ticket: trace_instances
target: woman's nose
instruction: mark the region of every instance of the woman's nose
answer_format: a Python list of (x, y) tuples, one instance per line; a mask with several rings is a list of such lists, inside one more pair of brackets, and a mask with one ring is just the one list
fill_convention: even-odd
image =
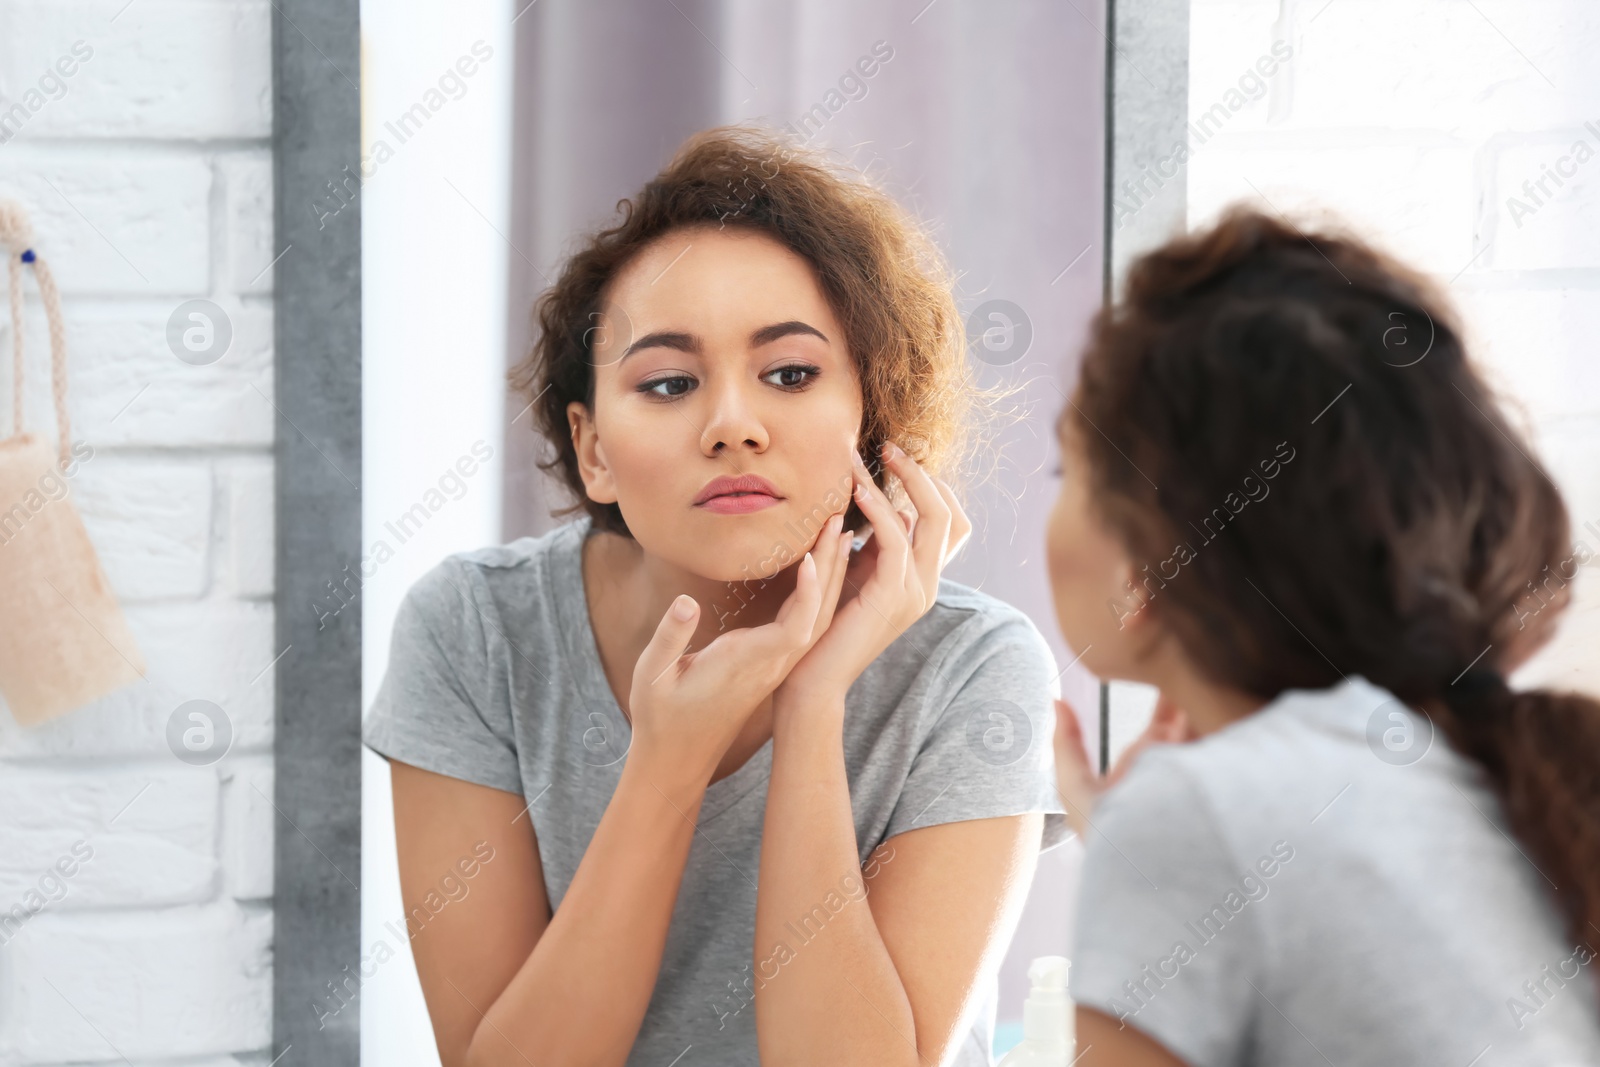
[(705, 410), (706, 423), (702, 430), (700, 440), (702, 451), (708, 457), (747, 449), (758, 453), (764, 451), (769, 443), (768, 431), (758, 409), (757, 399), (745, 384), (737, 381), (727, 381), (718, 385), (703, 388), (702, 393), (711, 403)]

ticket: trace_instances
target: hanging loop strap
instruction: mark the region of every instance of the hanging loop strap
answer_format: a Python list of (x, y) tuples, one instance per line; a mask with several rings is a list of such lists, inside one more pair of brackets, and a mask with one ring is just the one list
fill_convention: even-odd
[(32, 266), (48, 322), (52, 360), (52, 387), (59, 438), (59, 459), (64, 466), (70, 457), (70, 430), (66, 402), (66, 339), (58, 289), (48, 265), (33, 246), (33, 233), (26, 211), (19, 202), (0, 199), (0, 245), (6, 249), (12, 328), (13, 389), (13, 434), (23, 432), (24, 404), (23, 266)]

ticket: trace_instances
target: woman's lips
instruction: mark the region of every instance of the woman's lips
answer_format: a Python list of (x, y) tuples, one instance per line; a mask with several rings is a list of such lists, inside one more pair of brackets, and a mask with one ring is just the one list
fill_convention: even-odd
[(695, 506), (705, 510), (721, 514), (745, 514), (761, 510), (779, 503), (781, 498), (758, 492), (746, 492), (715, 496)]

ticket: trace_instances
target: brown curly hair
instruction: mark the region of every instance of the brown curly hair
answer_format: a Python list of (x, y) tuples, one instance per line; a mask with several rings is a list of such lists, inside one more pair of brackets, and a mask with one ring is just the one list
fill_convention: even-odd
[[(532, 401), (537, 428), (555, 454), (538, 463), (569, 489), (578, 503), (551, 510), (557, 516), (585, 509), (598, 529), (629, 535), (619, 507), (587, 499), (566, 415), (569, 402), (580, 401), (592, 409), (594, 380), (590, 346), (608, 283), (647, 245), (674, 229), (699, 225), (734, 226), (767, 234), (811, 263), (834, 314), (839, 318), (862, 385), (864, 410), (860, 450), (881, 487), (888, 477), (877, 460), (882, 442), (893, 441), (931, 472), (949, 479), (969, 440), (969, 420), (986, 395), (973, 387), (966, 359), (966, 342), (945, 260), (919, 224), (884, 193), (844, 167), (771, 131), (747, 125), (709, 129), (690, 138), (661, 172), (632, 199), (619, 200), (620, 222), (587, 238), (567, 260), (556, 281), (535, 301), (536, 339), (528, 357), (507, 374), (512, 388)], [(846, 528), (860, 528), (864, 520), (852, 502)]]
[(1237, 205), (1210, 228), (1172, 241), (1133, 264), (1122, 300), (1101, 310), (1092, 325), (1076, 401), (1061, 416), (1085, 450), (1095, 506), (1137, 562), (1159, 560), (1206, 522), (1257, 461), (1285, 441), (1300, 455), (1300, 474), (1277, 479), (1272, 502), (1228, 512), (1220, 529), (1156, 595), (1166, 603), (1163, 619), (1191, 661), (1215, 680), (1267, 700), (1292, 688), (1322, 688), (1357, 673), (1428, 715), (1455, 748), (1476, 763), (1501, 800), (1513, 832), (1545, 875), (1575, 943), (1600, 929), (1600, 702), (1575, 693), (1509, 689), (1502, 672), (1548, 635), (1587, 550), (1571, 545), (1569, 518), (1557, 487), (1500, 410), (1468, 355), (1454, 309), (1436, 285), (1340, 227), (1302, 229)]

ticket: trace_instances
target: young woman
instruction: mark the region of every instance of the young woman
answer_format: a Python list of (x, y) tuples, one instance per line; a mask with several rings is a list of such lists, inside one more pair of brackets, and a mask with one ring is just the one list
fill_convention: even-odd
[(1071, 979), (1083, 1065), (1600, 1064), (1600, 703), (1571, 693), (1509, 689), (1505, 677), (1546, 639), (1592, 546), (1574, 542), (1559, 493), (1469, 363), (1451, 306), (1426, 279), (1340, 232), (1306, 232), (1239, 208), (1208, 230), (1176, 240), (1135, 265), (1124, 298), (1095, 323), (1075, 397), (1059, 425), (1064, 480), (1050, 529), (1050, 567), (1062, 633), (1097, 675), (1154, 684), (1165, 697), (1152, 736), (1191, 744), (1151, 744), (1089, 815), (1095, 787), (1071, 710), (1062, 707), (1057, 752), (1064, 791), (1088, 838)]
[[(723, 129), (695, 138), (624, 209), (620, 222), (583, 242), (540, 302), (538, 347), (515, 375), (555, 456), (547, 465), (581, 502), (582, 517), (543, 536), (451, 556), (413, 586), (396, 619), (390, 665), (365, 728), (365, 742), (392, 761), (401, 884), (421, 983), (445, 1067), (498, 1064), (939, 1064), (987, 1062), (993, 1006), (982, 997), (1016, 922), (1039, 851), (1066, 836), (1046, 739), (1055, 666), (1043, 639), (1019, 611), (939, 576), (972, 528), (948, 484), (933, 475), (958, 456), (969, 389), (960, 323), (938, 258), (910, 220), (870, 186), (751, 130)], [(469, 898), (439, 899), (439, 879), (476, 854)]]

